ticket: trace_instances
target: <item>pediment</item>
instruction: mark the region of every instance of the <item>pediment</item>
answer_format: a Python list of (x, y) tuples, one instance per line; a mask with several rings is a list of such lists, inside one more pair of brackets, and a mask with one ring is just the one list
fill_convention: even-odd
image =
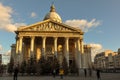
[(44, 20), (46, 21), (38, 22), (38, 23), (27, 26), (26, 26), (22, 28), (22, 27), (17, 30), (18, 31), (65, 31), (74, 32), (72, 31), (77, 32), (81, 32), (81, 30), (77, 28), (72, 27), (62, 23), (59, 23), (54, 21), (48, 20)]

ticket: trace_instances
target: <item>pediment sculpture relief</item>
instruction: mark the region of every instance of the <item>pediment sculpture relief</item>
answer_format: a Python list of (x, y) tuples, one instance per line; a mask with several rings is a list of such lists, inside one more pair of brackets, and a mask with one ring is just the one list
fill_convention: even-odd
[(32, 26), (22, 30), (26, 31), (72, 31), (72, 29), (66, 27), (55, 23), (47, 22), (48, 23), (43, 23), (38, 25)]

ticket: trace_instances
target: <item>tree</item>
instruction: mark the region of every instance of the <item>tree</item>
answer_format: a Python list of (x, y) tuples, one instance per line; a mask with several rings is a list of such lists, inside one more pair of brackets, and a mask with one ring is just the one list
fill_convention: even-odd
[(54, 56), (54, 58), (52, 64), (52, 72), (55, 68), (56, 72), (57, 75), (59, 73), (59, 69), (60, 67), (58, 59)]
[(8, 73), (12, 74), (12, 73), (14, 69), (14, 61), (12, 57), (10, 60), (10, 63), (8, 65)]
[(78, 69), (76, 65), (75, 60), (73, 60), (71, 65), (70, 66), (70, 73), (78, 73)]
[(45, 61), (46, 61), (43, 56), (42, 56), (38, 62), (37, 65), (38, 65), (37, 70), (38, 72), (36, 73), (39, 73), (41, 75), (45, 74), (44, 73)]
[(21, 65), (20, 67), (20, 71), (22, 74), (23, 76), (26, 71), (27, 65), (25, 60), (24, 60)]
[(62, 67), (64, 70), (64, 74), (67, 75), (69, 70), (68, 64), (66, 58), (64, 56), (63, 60)]
[(35, 67), (36, 63), (36, 60), (34, 58), (30, 58), (30, 73), (31, 73), (35, 74), (36, 72), (36, 65)]
[(7, 69), (7, 65), (3, 64), (1, 65), (0, 66), (0, 75), (1, 77), (3, 73), (6, 72)]
[(46, 63), (43, 65), (45, 66), (41, 68), (44, 70), (44, 74), (45, 74), (49, 75), (52, 71), (52, 60), (51, 62), (48, 58), (44, 63)]
[(29, 59), (26, 67), (27, 69), (26, 70), (27, 74), (30, 74), (31, 73), (30, 69), (31, 71), (30, 65), (30, 61)]
[(30, 58), (30, 60), (28, 62), (26, 68), (27, 66), (26, 72), (30, 75), (31, 74), (35, 74), (36, 72), (36, 60), (34, 58)]

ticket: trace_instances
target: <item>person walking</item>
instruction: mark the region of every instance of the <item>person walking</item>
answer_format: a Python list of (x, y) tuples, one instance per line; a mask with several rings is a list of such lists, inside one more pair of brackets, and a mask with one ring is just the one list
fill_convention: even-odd
[(63, 79), (64, 71), (62, 68), (59, 70), (59, 74), (61, 78), (62, 79)]
[(97, 80), (101, 80), (100, 71), (101, 70), (96, 70)]
[(89, 76), (92, 77), (92, 69), (89, 69)]
[(54, 68), (53, 72), (53, 76), (55, 79), (56, 74), (56, 70)]
[(15, 67), (14, 72), (14, 80), (17, 80), (18, 72), (18, 67)]
[(87, 76), (87, 72), (85, 68), (84, 70), (84, 72), (85, 78)]

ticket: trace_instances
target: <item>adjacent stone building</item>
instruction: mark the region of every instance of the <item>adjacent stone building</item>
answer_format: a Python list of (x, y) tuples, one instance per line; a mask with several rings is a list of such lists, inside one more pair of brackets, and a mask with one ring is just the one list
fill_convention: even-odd
[(92, 53), (91, 50), (91, 46), (89, 45), (84, 45), (84, 51), (83, 58), (84, 60), (82, 61), (85, 61), (84, 64), (85, 67), (83, 68), (92, 68), (93, 67), (92, 63), (91, 54)]
[(120, 57), (118, 53), (116, 52), (111, 51), (113, 50), (107, 50), (105, 51), (100, 53), (95, 56), (94, 61), (95, 68), (104, 69), (109, 69), (120, 68)]
[(119, 53), (113, 57), (116, 58), (114, 59), (115, 63), (115, 68), (120, 69), (120, 48), (119, 48), (117, 53)]

